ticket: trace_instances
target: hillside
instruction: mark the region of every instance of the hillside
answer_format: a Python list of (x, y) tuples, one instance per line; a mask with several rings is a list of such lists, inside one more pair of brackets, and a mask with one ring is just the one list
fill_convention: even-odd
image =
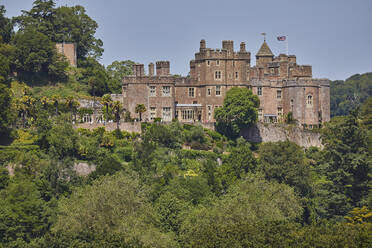
[(331, 117), (335, 116), (346, 115), (358, 107), (370, 96), (372, 96), (372, 73), (371, 72), (367, 73), (361, 74), (356, 74), (352, 76), (345, 80), (337, 80), (331, 82)]

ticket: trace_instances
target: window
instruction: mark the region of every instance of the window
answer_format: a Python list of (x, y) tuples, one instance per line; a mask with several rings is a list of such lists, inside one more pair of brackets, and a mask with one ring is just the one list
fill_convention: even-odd
[(207, 95), (210, 96), (211, 96), (211, 88), (207, 88)]
[(189, 87), (188, 92), (189, 97), (195, 97), (195, 89), (194, 88), (190, 88)]
[(154, 120), (156, 117), (156, 108), (154, 107), (150, 107), (150, 120)]
[(281, 99), (281, 95), (282, 91), (281, 90), (277, 90), (277, 99)]
[(193, 104), (197, 104), (197, 101), (193, 101)]
[(215, 79), (217, 80), (221, 80), (221, 71), (215, 71)]
[(155, 97), (156, 95), (156, 86), (150, 86), (150, 95), (151, 97)]
[(220, 65), (220, 61), (218, 60), (216, 60), (216, 66), (219, 66)]
[(271, 74), (274, 74), (275, 72), (274, 68), (271, 68), (270, 70)]
[(313, 104), (313, 99), (312, 95), (308, 95), (307, 98), (307, 104), (308, 106), (312, 106)]
[(162, 95), (165, 96), (171, 96), (170, 86), (163, 86), (162, 89)]
[(235, 72), (235, 79), (238, 79), (239, 77), (239, 73), (237, 72)]
[(261, 121), (262, 121), (263, 114), (261, 113), (263, 113), (262, 110), (263, 109), (258, 109), (258, 120)]
[(182, 120), (193, 120), (194, 118), (194, 110), (182, 110), (181, 112), (182, 118)]
[(198, 76), (198, 81), (200, 81), (200, 72), (198, 72), (197, 78)]
[(165, 121), (170, 121), (172, 120), (171, 109), (170, 107), (163, 107), (162, 116), (162, 120)]
[(212, 107), (213, 106), (209, 105), (207, 107), (208, 118), (207, 116), (208, 120), (210, 120), (212, 119)]
[(216, 86), (216, 93), (215, 91), (216, 96), (220, 96), (221, 94), (221, 86)]
[(260, 96), (262, 95), (262, 87), (258, 87), (257, 90), (257, 95)]
[(207, 65), (210, 66), (210, 60), (207, 60)]
[(278, 107), (277, 110), (277, 115), (278, 117), (282, 117), (283, 113), (283, 109), (280, 107)]

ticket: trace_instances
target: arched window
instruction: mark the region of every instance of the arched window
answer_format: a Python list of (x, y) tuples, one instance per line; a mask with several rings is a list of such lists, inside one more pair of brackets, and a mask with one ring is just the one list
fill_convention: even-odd
[(307, 98), (307, 104), (308, 106), (312, 106), (313, 104), (313, 96), (312, 95), (308, 95)]

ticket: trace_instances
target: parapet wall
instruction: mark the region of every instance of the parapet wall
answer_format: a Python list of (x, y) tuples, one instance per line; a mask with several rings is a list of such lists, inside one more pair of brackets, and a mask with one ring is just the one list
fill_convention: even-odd
[[(92, 130), (93, 129), (100, 127), (105, 127), (105, 130), (108, 131), (112, 131), (116, 129), (118, 124), (111, 122), (105, 124), (101, 123), (80, 123), (76, 125), (75, 124), (75, 128), (83, 128)], [(119, 128), (123, 131), (132, 132), (141, 133), (141, 123), (139, 122), (132, 122), (134, 123), (128, 122), (122, 122), (124, 123), (120, 123)]]

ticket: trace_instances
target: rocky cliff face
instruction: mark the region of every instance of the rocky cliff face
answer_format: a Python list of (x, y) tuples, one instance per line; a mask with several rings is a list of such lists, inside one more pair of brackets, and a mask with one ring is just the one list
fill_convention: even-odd
[(320, 133), (316, 132), (312, 130), (304, 130), (298, 126), (294, 126), (274, 124), (268, 124), (258, 123), (254, 126), (246, 129), (241, 132), (244, 138), (251, 142), (272, 142), (283, 141), (288, 140), (306, 148), (313, 146), (321, 148), (323, 147)]

